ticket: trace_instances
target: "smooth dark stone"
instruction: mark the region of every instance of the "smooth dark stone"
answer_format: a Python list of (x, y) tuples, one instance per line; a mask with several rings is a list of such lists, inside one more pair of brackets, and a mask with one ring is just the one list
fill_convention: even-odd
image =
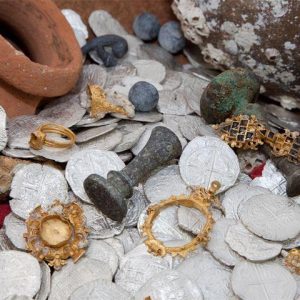
[(135, 18), (133, 25), (133, 30), (137, 37), (144, 41), (150, 41), (156, 39), (158, 35), (160, 28), (160, 24), (158, 18), (154, 15), (150, 13), (142, 13)]

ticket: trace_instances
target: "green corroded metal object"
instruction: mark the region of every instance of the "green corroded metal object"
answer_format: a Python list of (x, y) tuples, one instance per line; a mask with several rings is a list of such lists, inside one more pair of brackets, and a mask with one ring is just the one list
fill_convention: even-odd
[(260, 88), (260, 84), (254, 73), (248, 70), (240, 68), (229, 70), (222, 73), (215, 77), (206, 88), (202, 96), (200, 104), (201, 112), (204, 119), (210, 124), (222, 123), (225, 119), (234, 115), (243, 114), (247, 114), (249, 115), (254, 114), (259, 117), (261, 115), (259, 107), (254, 103), (259, 93)]

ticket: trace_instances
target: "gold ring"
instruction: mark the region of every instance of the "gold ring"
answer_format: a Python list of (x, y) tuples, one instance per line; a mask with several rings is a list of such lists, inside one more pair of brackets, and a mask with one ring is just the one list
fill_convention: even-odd
[[(148, 248), (148, 251), (157, 256), (164, 256), (167, 254), (171, 254), (172, 256), (179, 255), (184, 257), (191, 251), (196, 249), (197, 245), (202, 244), (206, 244), (209, 240), (209, 234), (212, 228), (214, 221), (210, 208), (212, 202), (216, 202), (219, 200), (215, 195), (216, 191), (220, 188), (220, 182), (214, 181), (209, 189), (199, 188), (194, 189), (189, 196), (183, 195), (177, 196), (173, 196), (154, 205), (149, 207), (147, 211), (147, 217), (142, 229), (145, 236), (147, 236), (145, 243)], [(200, 233), (191, 241), (183, 246), (175, 247), (167, 247), (160, 241), (156, 239), (152, 231), (153, 222), (159, 214), (161, 209), (172, 206), (174, 205), (179, 205), (191, 208), (196, 208), (206, 217), (206, 221)]]
[[(36, 150), (40, 150), (42, 149), (44, 145), (49, 147), (58, 148), (69, 148), (73, 146), (75, 144), (76, 136), (71, 130), (60, 125), (52, 123), (48, 123), (50, 124), (45, 124), (39, 127), (35, 132), (31, 133), (31, 137), (29, 143), (30, 147)], [(58, 134), (69, 139), (65, 142), (59, 142), (54, 140), (48, 139), (46, 135), (48, 133), (53, 133)]]

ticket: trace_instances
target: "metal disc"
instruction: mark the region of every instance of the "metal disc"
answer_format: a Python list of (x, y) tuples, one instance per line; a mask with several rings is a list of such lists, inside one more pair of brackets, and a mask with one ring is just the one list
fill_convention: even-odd
[(6, 130), (6, 113), (2, 106), (0, 106), (0, 151), (2, 151), (6, 146), (8, 139), (8, 138)]
[(240, 255), (245, 257), (249, 260), (254, 261), (263, 261), (271, 259), (279, 255), (283, 246), (279, 243), (271, 242), (263, 239), (255, 235), (245, 228), (241, 221), (236, 224), (230, 226), (227, 232), (225, 240), (233, 250), (240, 254)]
[(26, 228), (25, 222), (21, 219), (17, 218), (13, 213), (11, 213), (6, 216), (4, 220), (5, 232), (6, 236), (8, 237), (15, 247), (19, 249), (24, 250), (26, 249), (26, 243), (24, 237), (24, 233), (27, 231)]
[(138, 60), (134, 62), (133, 63), (133, 64), (137, 70), (137, 75), (140, 77), (144, 79), (148, 79), (152, 80), (156, 82), (161, 82), (165, 79), (166, 75), (166, 69), (164, 65), (159, 62), (155, 60)]
[(11, 250), (15, 250), (15, 248), (11, 241), (10, 240), (6, 235), (5, 233), (5, 229), (3, 228), (1, 228), (0, 231), (0, 251)]
[(163, 169), (158, 172), (153, 176), (148, 179), (144, 185), (144, 189), (147, 199), (152, 203), (161, 201), (166, 199), (173, 195), (182, 195), (180, 194), (188, 195), (190, 192), (187, 186), (182, 179), (180, 174), (178, 165), (172, 165)]
[(167, 69), (166, 74), (164, 81), (162, 83), (164, 91), (165, 90), (173, 91), (179, 87), (182, 83), (182, 77), (180, 72), (169, 70), (168, 71)]
[(124, 229), (122, 233), (114, 238), (118, 239), (122, 244), (124, 249), (125, 254), (132, 250), (133, 249), (139, 244), (142, 242), (141, 236), (140, 235), (138, 229), (133, 227), (134, 228), (128, 228)]
[(40, 266), (37, 259), (29, 254), (20, 251), (11, 250), (0, 252), (0, 270), (1, 294), (0, 298), (3, 299), (11, 295), (16, 295), (21, 294), (28, 297), (33, 297), (38, 291), (40, 287), (41, 283), (41, 271)]
[(28, 150), (24, 149), (16, 149), (6, 148), (1, 152), (6, 156), (7, 156), (15, 158), (19, 158), (30, 159), (35, 157), (35, 155)]
[(84, 189), (83, 184), (84, 180), (91, 174), (97, 174), (105, 178), (110, 170), (119, 171), (125, 167), (124, 162), (118, 157), (116, 153), (110, 151), (92, 150), (84, 150), (77, 153), (71, 157), (67, 164), (65, 174), (66, 178), (74, 193), (77, 196), (87, 203), (91, 203)]
[(226, 191), (224, 196), (222, 200), (222, 206), (224, 207), (225, 213), (226, 218), (231, 218), (237, 220), (239, 220), (238, 212), (238, 208), (240, 204), (241, 203), (248, 200), (253, 196), (265, 194), (270, 194), (270, 191), (264, 188), (260, 187), (254, 187), (244, 184), (237, 184), (237, 185), (233, 187)]
[[(120, 120), (117, 118), (108, 117), (102, 118), (102, 117), (97, 120), (97, 119), (92, 118), (88, 116), (87, 116), (78, 123), (77, 122), (76, 127), (99, 127), (116, 123)], [(88, 120), (92, 120), (93, 119), (96, 121), (88, 123), (87, 119)]]
[(113, 238), (109, 238), (105, 239), (105, 242), (110, 245), (114, 249), (118, 256), (119, 260), (120, 263), (120, 259), (124, 256), (125, 252), (124, 254), (124, 248), (122, 242), (114, 237)]
[(281, 241), (294, 238), (300, 233), (300, 206), (296, 204), (288, 198), (281, 196), (270, 194), (262, 195), (254, 196), (247, 201), (242, 203), (239, 207), (238, 213), (242, 222), (249, 230), (257, 235), (269, 240), (276, 241)]
[(293, 239), (284, 241), (283, 244), (283, 249), (287, 249), (298, 248), (300, 247), (300, 234)]
[(136, 144), (139, 140), (141, 136), (144, 132), (146, 129), (146, 127), (144, 125), (143, 127), (136, 129), (136, 130), (129, 133), (123, 135), (123, 138), (121, 143), (114, 148), (115, 153), (119, 153), (130, 149), (136, 145)]
[(203, 119), (200, 118), (200, 117), (192, 115), (187, 115), (189, 116), (185, 116), (179, 124), (179, 128), (184, 137), (190, 141), (199, 136), (202, 135), (202, 131), (201, 130), (204, 123)]
[(76, 289), (85, 284), (91, 281), (99, 279), (112, 280), (112, 274), (110, 269), (107, 263), (97, 260), (84, 257), (75, 263), (69, 259), (67, 263), (60, 271), (55, 271), (52, 275), (51, 286), (51, 290), (48, 300), (55, 300), (68, 299)]
[(206, 247), (211, 253), (214, 257), (224, 264), (228, 266), (233, 266), (243, 259), (239, 254), (231, 249), (226, 242), (225, 239), (228, 229), (237, 222), (232, 219), (223, 218), (216, 221), (210, 234), (210, 239)]
[(247, 261), (243, 261), (236, 265), (232, 274), (232, 287), (234, 291), (241, 299), (248, 300), (270, 300), (268, 299), (277, 300), (293, 300), (296, 293), (297, 288), (295, 279), (292, 276), (285, 268), (274, 262), (254, 263)]
[(183, 179), (187, 185), (194, 186), (200, 186), (208, 189), (211, 183), (216, 180), (220, 182), (221, 187), (218, 193), (224, 191), (234, 184), (238, 176), (240, 171), (238, 159), (233, 150), (224, 142), (218, 138), (208, 137), (197, 137), (187, 145), (182, 154), (179, 162), (180, 172)]
[(194, 280), (203, 293), (203, 298), (208, 300), (225, 299), (234, 299), (233, 296), (234, 296), (232, 291), (230, 282), (231, 278), (231, 270), (220, 263), (211, 256), (207, 251), (203, 251), (201, 254), (191, 257), (182, 262), (177, 268), (178, 271), (181, 272)]
[(202, 300), (203, 298), (202, 293), (200, 289), (194, 281), (189, 277), (175, 270), (167, 270), (155, 275), (143, 285), (135, 295), (135, 300), (143, 300), (150, 296), (152, 300), (170, 300), (168, 299), (177, 300), (181, 300), (185, 299), (192, 300)]
[(49, 266), (43, 260), (41, 263), (40, 261), (41, 273), (41, 285), (39, 290), (36, 296), (35, 297), (36, 300), (46, 300), (48, 297), (50, 292), (51, 286), (51, 271)]
[(107, 280), (99, 279), (94, 281), (89, 282), (81, 286), (72, 293), (69, 299), (72, 300), (101, 300), (99, 299), (108, 300), (132, 300), (132, 296), (125, 290), (119, 286), (114, 283)]
[(112, 124), (103, 126), (100, 127), (83, 130), (76, 134), (76, 143), (81, 143), (86, 142), (90, 140), (105, 134), (113, 130), (117, 127), (117, 124)]
[(148, 113), (137, 112), (133, 118), (130, 119), (133, 121), (138, 121), (146, 123), (156, 123), (161, 121), (163, 117), (163, 115), (157, 112), (146, 112)]
[(122, 83), (123, 78), (130, 76), (136, 76), (137, 72), (136, 68), (130, 63), (122, 63), (108, 70), (108, 77), (105, 86), (105, 88), (109, 88), (115, 86), (113, 85), (118, 85)]
[(29, 213), (37, 206), (41, 204), (44, 208), (55, 200), (57, 199), (64, 203), (68, 203), (68, 185), (61, 171), (49, 166), (36, 164), (28, 164), (17, 171), (12, 181), (10, 197), (14, 198), (10, 202), (11, 209), (15, 214), (24, 219), (28, 219)]

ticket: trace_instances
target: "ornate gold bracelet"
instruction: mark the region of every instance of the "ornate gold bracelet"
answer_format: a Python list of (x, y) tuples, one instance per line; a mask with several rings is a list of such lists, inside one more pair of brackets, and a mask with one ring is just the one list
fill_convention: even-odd
[[(214, 221), (210, 208), (213, 202), (220, 205), (218, 197), (215, 194), (220, 187), (220, 183), (218, 181), (214, 181), (208, 190), (200, 187), (193, 190), (189, 196), (183, 195), (177, 196), (173, 196), (154, 205), (149, 207), (147, 211), (148, 215), (143, 226), (143, 234), (148, 237), (145, 242), (148, 248), (148, 251), (158, 256), (164, 256), (167, 254), (171, 254), (172, 256), (179, 255), (185, 257), (188, 253), (196, 248), (200, 244), (205, 245), (209, 239), (209, 234), (212, 228)], [(156, 239), (152, 231), (153, 222), (159, 214), (160, 210), (174, 205), (181, 205), (186, 207), (198, 209), (205, 217), (206, 221), (200, 233), (190, 242), (182, 246), (176, 247), (167, 247), (160, 241)]]

